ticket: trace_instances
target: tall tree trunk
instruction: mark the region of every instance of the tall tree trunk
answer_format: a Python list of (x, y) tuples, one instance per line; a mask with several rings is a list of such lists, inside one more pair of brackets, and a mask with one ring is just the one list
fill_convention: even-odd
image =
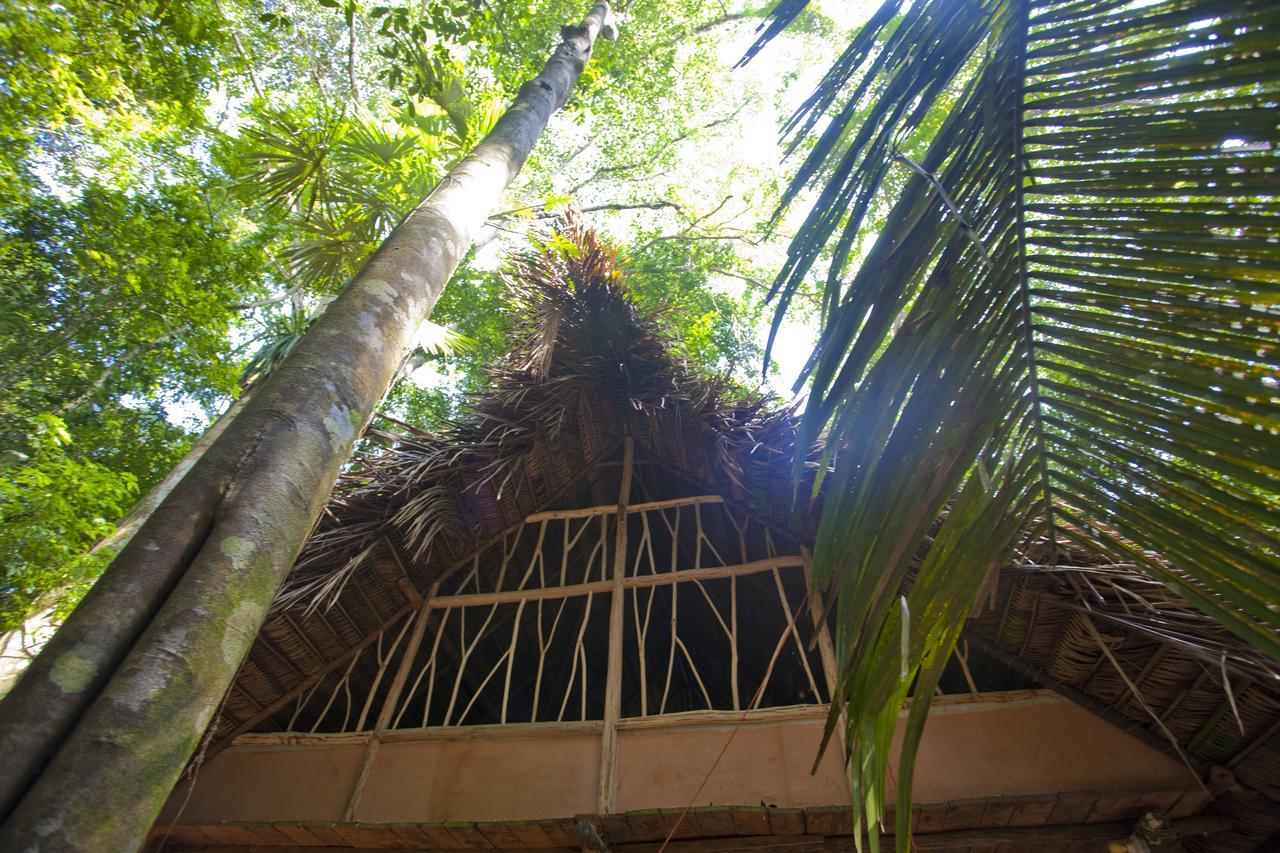
[(125, 850), (139, 847), (218, 706), (324, 503), (358, 434), (389, 385), (448, 279), (521, 166), (553, 112), (564, 103), (602, 29), (611, 36), (608, 3), (598, 1), (580, 26), (563, 28), (563, 40), (539, 75), (525, 86), (492, 131), (395, 230), (358, 276), (323, 315), (124, 549), (0, 707), (0, 793), (12, 809), (0, 830), (0, 850)]

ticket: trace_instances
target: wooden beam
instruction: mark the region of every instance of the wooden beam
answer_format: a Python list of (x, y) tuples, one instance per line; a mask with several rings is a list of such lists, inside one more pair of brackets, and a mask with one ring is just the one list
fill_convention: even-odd
[[(1004, 848), (1026, 849), (1054, 845), (1125, 842), (1134, 829), (1134, 821), (1031, 827), (974, 829), (912, 834), (912, 851), (961, 851), (973, 848)], [(853, 847), (849, 836), (810, 835), (763, 835), (726, 838), (691, 839), (682, 841), (618, 844), (611, 848), (618, 853), (726, 853), (769, 850), (825, 851), (847, 851)], [(1172, 831), (1180, 838), (1226, 830), (1232, 825), (1228, 819), (1215, 817), (1195, 817), (1172, 822)], [(893, 835), (881, 835), (881, 849), (894, 849)]]
[[(619, 511), (618, 504), (609, 504), (582, 508), (544, 511), (531, 514), (525, 517), (524, 523), (533, 523), (548, 520), (565, 520), (613, 514)], [(638, 513), (687, 506), (724, 503), (724, 498), (719, 495), (712, 494), (632, 504), (623, 511), (630, 513)]]
[[(466, 607), (581, 596), (591, 593), (599, 594), (612, 592), (617, 579), (564, 586), (434, 597), (425, 605), (433, 609)], [(647, 588), (691, 581), (703, 581), (761, 573), (783, 568), (802, 567), (802, 558), (798, 556), (778, 556), (742, 564), (696, 569), (687, 569), (659, 574), (621, 578), (623, 589)]]
[[(580, 839), (573, 847), (563, 846), (571, 830), (559, 821), (525, 821), (379, 824), (375, 823), (307, 821), (281, 822), (195, 823), (153, 830), (152, 841), (170, 835), (190, 849), (215, 849), (223, 853), (259, 853), (267, 849), (281, 853), (302, 853), (322, 847), (435, 850), (440, 849), (495, 849), (498, 835), (523, 849), (563, 853), (583, 849)], [(1024, 850), (1057, 845), (1094, 844), (1127, 840), (1133, 828), (1133, 821), (1012, 828), (975, 829), (913, 834), (913, 851), (946, 851), (1011, 848)], [(609, 848), (616, 853), (755, 853), (771, 850), (794, 851), (849, 851), (853, 843), (849, 835), (791, 834), (764, 834), (635, 843), (615, 841)], [(1231, 821), (1216, 817), (1195, 817), (1172, 821), (1172, 830), (1179, 839), (1229, 829)], [(893, 835), (880, 836), (881, 849), (893, 849)], [(608, 831), (609, 817), (590, 821)]]

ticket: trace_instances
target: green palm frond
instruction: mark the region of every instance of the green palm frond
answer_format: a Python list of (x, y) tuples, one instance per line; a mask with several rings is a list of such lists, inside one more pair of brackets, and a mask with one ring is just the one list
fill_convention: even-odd
[(242, 184), (255, 190), (265, 204), (279, 206), (289, 210), (298, 210), (312, 207), (324, 199), (330, 177), (327, 167), (329, 154), (350, 128), (346, 121), (308, 122), (285, 110), (268, 110), (261, 115), (258, 122), (246, 129), (243, 135), (247, 144), (244, 158), (249, 170), (241, 179)]
[(354, 206), (343, 206), (337, 216), (313, 215), (308, 219), (298, 221), (297, 227), (304, 236), (298, 239), (287, 248), (286, 253), (295, 280), (308, 290), (326, 293), (336, 292), (344, 282), (357, 272), (359, 267), (373, 252), (384, 233), (381, 218)]
[[(1280, 9), (1274, 3), (1171, 0), (889, 0), (857, 35), (789, 126), (796, 142), (817, 134), (785, 202), (812, 187), (817, 196), (775, 284), (779, 320), (815, 263), (829, 255), (820, 340), (803, 374), (811, 392), (802, 428), (810, 443), (824, 435), (830, 468), (814, 556), (816, 577), (836, 593), (838, 650), (843, 662), (828, 731), (845, 721), (853, 788), (875, 848), (894, 725), (910, 691), (914, 692), (900, 771), (897, 838), (904, 850), (909, 836), (910, 765), (935, 683), (990, 567), (1028, 538), (1048, 534), (1136, 564), (1263, 652), (1280, 660), (1280, 337)], [(765, 40), (805, 6), (789, 0), (776, 9)]]

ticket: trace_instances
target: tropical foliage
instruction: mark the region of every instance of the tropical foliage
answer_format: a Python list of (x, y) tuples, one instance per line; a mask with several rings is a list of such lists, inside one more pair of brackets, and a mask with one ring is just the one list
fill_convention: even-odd
[[(914, 693), (900, 762), (896, 835), (903, 850), (909, 842), (911, 767), (935, 685), (993, 560), (1035, 536), (1079, 544), (1149, 573), (1268, 655), (1280, 659), (1280, 400), (1280, 352), (1275, 345), (1280, 258), (1275, 150), (1280, 143), (1280, 11), (1271, 3), (1213, 3), (1200, 0), (888, 0), (858, 33), (789, 126), (796, 143), (811, 144), (784, 203), (810, 187), (817, 196), (773, 288), (781, 318), (812, 267), (826, 263), (821, 337), (804, 373), (812, 388), (803, 424), (810, 439), (825, 435), (829, 463), (814, 570), (838, 595), (838, 645), (843, 665), (829, 729), (846, 721), (855, 796), (876, 847), (893, 729), (910, 692)], [(805, 5), (783, 1), (757, 49)], [(1087, 576), (1071, 574), (1085, 607), (1091, 595)]]
[[(0, 632), (35, 610), (72, 605), (106, 560), (80, 556), (111, 530), (133, 501), (150, 493), (208, 423), (281, 358), (393, 227), (485, 131), (522, 82), (543, 62), (562, 22), (582, 16), (577, 0), (504, 0), (496, 3), (339, 0), (147, 0), (127, 5), (72, 0), (55, 6), (18, 0), (0, 7), (0, 398), (0, 457), (5, 535), (14, 537), (0, 580)], [(754, 4), (712, 9), (690, 2), (632, 4), (625, 41), (601, 46), (571, 101), (535, 152), (481, 251), (460, 269), (382, 410), (386, 416), (426, 428), (448, 421), (503, 348), (511, 318), (497, 287), (501, 248), (524, 244), (526, 229), (575, 200), (629, 249), (646, 301), (675, 307), (676, 335), (694, 363), (729, 369), (747, 384), (758, 362), (763, 290), (769, 254), (760, 226), (782, 185), (777, 164), (737, 161), (735, 174), (681, 178), (677, 164), (724, 148), (723, 136), (757, 114), (769, 116), (787, 84), (761, 76), (723, 102), (729, 70), (718, 54), (722, 36), (746, 33), (765, 8)], [(825, 33), (826, 19), (809, 13), (804, 26)]]

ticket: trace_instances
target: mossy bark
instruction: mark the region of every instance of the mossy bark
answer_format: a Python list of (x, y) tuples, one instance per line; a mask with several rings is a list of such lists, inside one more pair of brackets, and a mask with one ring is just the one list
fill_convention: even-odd
[(162, 504), (158, 507), (0, 706), (0, 794), (9, 813), (0, 829), (0, 850), (125, 850), (139, 847), (220, 702), (326, 499), (355, 439), (388, 387), (449, 277), (520, 168), (551, 115), (566, 99), (610, 13), (601, 1), (579, 27), (564, 28), (564, 40), (538, 76), (525, 86), (492, 131), (404, 221)]

